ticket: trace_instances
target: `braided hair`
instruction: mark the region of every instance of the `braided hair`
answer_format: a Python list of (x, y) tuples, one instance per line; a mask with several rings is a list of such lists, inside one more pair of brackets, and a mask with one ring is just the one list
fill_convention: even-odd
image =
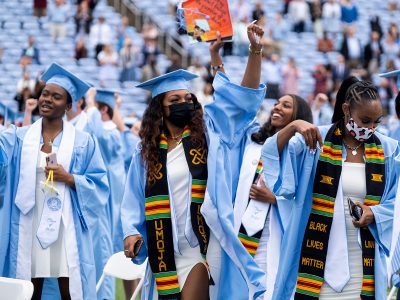
[(342, 103), (348, 103), (352, 109), (356, 105), (360, 105), (363, 103), (378, 100), (380, 101), (380, 97), (377, 89), (371, 82), (367, 81), (359, 81), (356, 77), (352, 76), (343, 81), (341, 85), (337, 94), (336, 101), (334, 109), (334, 113), (332, 117), (332, 123), (336, 123), (344, 117), (344, 113), (342, 107)]

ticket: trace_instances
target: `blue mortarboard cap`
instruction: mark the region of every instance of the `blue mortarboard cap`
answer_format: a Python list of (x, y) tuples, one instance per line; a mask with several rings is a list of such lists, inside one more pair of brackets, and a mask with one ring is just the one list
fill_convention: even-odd
[(210, 30), (210, 27), (206, 19), (196, 19), (195, 21), (195, 25), (199, 27), (201, 30), (206, 31)]
[(392, 77), (396, 77), (397, 75), (397, 86), (400, 90), (400, 70), (395, 70), (393, 71), (388, 72), (386, 73), (382, 73), (378, 75), (381, 77), (389, 78)]
[(4, 104), (2, 103), (0, 103), (0, 116), (3, 116), (4, 118), (4, 123), (7, 123), (7, 121), (13, 122), (16, 120), (17, 114), (16, 112), (15, 112)]
[(115, 93), (119, 93), (117, 91), (111, 90), (104, 90), (98, 89), (97, 91), (96, 89), (95, 101), (104, 103), (105, 104), (106, 104), (114, 110), (115, 104)]
[(189, 86), (188, 81), (198, 77), (197, 75), (182, 69), (180, 69), (175, 71), (159, 76), (147, 81), (140, 84), (135, 87), (137, 87), (147, 90), (151, 92), (153, 98), (163, 93), (174, 90), (188, 90)]
[[(83, 96), (84, 96), (87, 91), (90, 87), (90, 85), (76, 76), (59, 65), (54, 62), (44, 73), (41, 78), (42, 80), (46, 81), (46, 84), (55, 84), (62, 87), (69, 93), (71, 97), (73, 102), (77, 101)], [(72, 108), (75, 108), (74, 104)]]

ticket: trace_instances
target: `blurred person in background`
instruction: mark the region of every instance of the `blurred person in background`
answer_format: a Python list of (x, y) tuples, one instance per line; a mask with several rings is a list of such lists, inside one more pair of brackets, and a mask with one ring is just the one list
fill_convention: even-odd
[(47, 0), (33, 0), (33, 15), (39, 18), (43, 17), (47, 15)]
[(106, 23), (106, 19), (102, 16), (100, 16), (97, 23), (93, 25), (92, 26), (90, 30), (89, 41), (90, 47), (95, 50), (95, 58), (98, 59), (98, 54), (102, 51), (104, 46), (107, 45), (112, 44), (112, 41), (113, 33), (110, 26)]
[(65, 2), (65, 0), (55, 0), (54, 4), (49, 7), (48, 14), (50, 33), (54, 42), (58, 42), (63, 40), (65, 38), (67, 29), (66, 26), (69, 16), (69, 6)]
[(124, 41), (124, 45), (120, 52), (119, 58), (120, 60), (120, 64), (122, 68), (119, 79), (121, 82), (128, 81), (134, 81), (136, 78), (135, 69), (138, 65), (140, 49), (134, 45), (132, 39), (127, 36)]
[(341, 21), (346, 25), (352, 24), (358, 20), (358, 10), (356, 6), (352, 1), (353, 0), (341, 0)]
[(318, 64), (317, 66), (316, 64), (314, 71), (312, 75), (315, 80), (314, 93), (314, 97), (316, 97), (316, 95), (320, 93), (327, 94), (328, 92), (328, 84), (329, 74), (326, 66), (322, 64)]
[(324, 30), (329, 33), (335, 34), (341, 32), (341, 7), (337, 0), (329, 0), (323, 4), (322, 13), (323, 22), (324, 26)]
[(318, 93), (315, 97), (310, 104), (311, 109), (313, 117), (313, 122), (316, 126), (327, 125), (331, 124), (331, 118), (333, 114), (333, 109), (329, 102), (328, 96), (322, 93)]
[(171, 60), (171, 64), (167, 67), (166, 72), (167, 73), (169, 73), (177, 70), (182, 68), (181, 61), (181, 57), (177, 54), (176, 53), (172, 55)]
[(134, 35), (134, 30), (132, 26), (129, 25), (129, 18), (126, 16), (122, 16), (121, 20), (121, 24), (118, 29), (117, 35), (118, 43), (118, 51), (119, 51), (123, 48), (125, 41), (126, 38), (132, 38), (133, 33)]
[(23, 112), (25, 108), (25, 101), (33, 96), (33, 92), (35, 87), (35, 81), (30, 78), (30, 75), (28, 71), (25, 71), (22, 78), (18, 81), (17, 86), (17, 93), (14, 99), (18, 102), (18, 111)]
[(293, 23), (293, 30), (297, 33), (301, 33), (305, 31), (305, 27), (307, 23), (311, 22), (310, 9), (308, 5), (305, 1), (306, 0), (294, 0), (290, 2), (289, 7), (289, 17)]
[(153, 55), (149, 55), (147, 60), (147, 64), (142, 67), (142, 82), (146, 81), (152, 78), (156, 77), (160, 75), (160, 71), (157, 65), (157, 56), (152, 54)]
[(267, 91), (265, 97), (271, 99), (278, 99), (281, 93), (280, 90), (280, 85), (282, 81), (282, 68), (279, 55), (277, 54), (272, 54), (270, 58), (264, 61), (264, 74), (265, 78), (264, 79), (267, 85)]
[(363, 53), (363, 50), (360, 41), (356, 35), (355, 28), (354, 26), (348, 26), (344, 32), (343, 37), (342, 46), (341, 44), (340, 52), (345, 58), (351, 68), (356, 68), (360, 65)]
[(381, 43), (379, 33), (375, 31), (372, 31), (369, 43), (364, 47), (364, 53), (363, 58), (364, 60), (363, 67), (371, 74), (377, 73), (381, 64), (381, 58), (384, 53), (384, 49)]
[(399, 44), (396, 40), (396, 39), (395, 35), (391, 34), (388, 34), (385, 39), (383, 43), (383, 48), (385, 55), (385, 59), (388, 60), (394, 60), (394, 61), (398, 60), (398, 57), (400, 52), (400, 48)]
[(31, 64), (40, 64), (39, 51), (35, 44), (35, 40), (33, 36), (29, 34), (28, 39), (28, 43), (27, 47), (23, 48), (21, 55), (20, 62), (21, 65), (24, 66)]
[(317, 48), (319, 52), (326, 53), (331, 52), (335, 50), (334, 47), (334, 45), (332, 39), (330, 39), (327, 32), (325, 31), (323, 34), (322, 38), (318, 40)]
[(202, 92), (206, 83), (207, 78), (208, 74), (207, 68), (203, 65), (202, 65), (200, 60), (199, 58), (195, 58), (191, 66), (188, 67), (188, 71), (192, 73), (197, 75), (198, 77), (190, 81), (191, 92), (192, 90), (194, 94), (196, 94)]
[(370, 20), (370, 29), (371, 33), (373, 31), (378, 32), (379, 36), (379, 39), (380, 41), (383, 35), (382, 25), (381, 24), (379, 15), (373, 15)]
[(104, 45), (103, 49), (99, 54), (97, 58), (99, 62), (100, 68), (99, 75), (99, 79), (103, 85), (104, 84), (105, 84), (107, 80), (118, 80), (118, 62), (119, 58), (118, 57), (118, 53), (114, 51), (112, 45), (108, 44)]
[(290, 57), (287, 64), (283, 67), (282, 72), (283, 81), (282, 88), (282, 93), (285, 94), (291, 94), (298, 95), (299, 93), (299, 81), (301, 76), (300, 71), (295, 62), (294, 58)]
[(265, 13), (262, 5), (264, 4), (260, 1), (259, 1), (255, 3), (254, 10), (252, 12), (252, 20), (259, 20), (263, 15), (264, 17)]
[(339, 54), (338, 54), (336, 63), (332, 66), (332, 77), (334, 89), (337, 87), (338, 88), (342, 81), (348, 77), (349, 77), (350, 73), (350, 68), (349, 68), (343, 55)]
[(76, 34), (85, 33), (83, 34), (89, 35), (92, 20), (93, 20), (91, 12), (87, 1), (83, 1), (77, 6), (77, 11), (74, 18), (75, 19), (76, 29)]
[(87, 49), (85, 44), (85, 40), (83, 36), (80, 36), (77, 41), (76, 43), (75, 50), (74, 58), (78, 61), (82, 58), (87, 58), (88, 56), (88, 49)]

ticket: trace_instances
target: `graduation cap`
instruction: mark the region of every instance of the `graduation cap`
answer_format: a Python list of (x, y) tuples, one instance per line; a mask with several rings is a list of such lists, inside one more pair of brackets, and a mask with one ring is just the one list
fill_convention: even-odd
[(96, 90), (95, 100), (96, 102), (100, 102), (106, 104), (111, 108), (114, 110), (115, 104), (115, 93), (118, 93), (118, 91), (112, 90), (105, 90), (100, 89)]
[(211, 29), (210, 28), (210, 27), (206, 19), (196, 19), (195, 22), (195, 27), (197, 27), (201, 30), (205, 32)]
[(144, 89), (150, 91), (152, 95), (152, 98), (156, 97), (156, 96), (169, 91), (178, 90), (188, 90), (189, 86), (188, 81), (198, 77), (198, 75), (182, 69), (177, 70), (154, 78), (138, 85), (136, 87)]
[(12, 110), (4, 104), (2, 103), (0, 103), (0, 117), (1, 115), (4, 119), (4, 125), (6, 125), (8, 121), (12, 122), (16, 122), (15, 121), (17, 117), (17, 113)]
[(393, 71), (392, 71), (384, 73), (379, 74), (380, 77), (390, 78), (391, 77), (397, 77), (397, 86), (400, 90), (400, 70), (395, 70)]
[[(63, 88), (68, 92), (71, 97), (73, 104), (78, 101), (81, 97), (85, 95), (86, 91), (91, 87), (90, 85), (62, 67), (56, 63), (53, 63), (45, 72), (41, 77), (42, 80), (46, 81), (46, 84), (55, 84)], [(76, 111), (75, 105), (72, 105), (73, 111)]]

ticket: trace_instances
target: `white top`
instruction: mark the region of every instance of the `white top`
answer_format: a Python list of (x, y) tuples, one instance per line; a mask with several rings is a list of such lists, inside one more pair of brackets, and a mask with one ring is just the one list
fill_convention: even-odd
[[(49, 154), (39, 151), (36, 181), (36, 202), (33, 211), (33, 216), (32, 233), (33, 237), (32, 242), (32, 263), (31, 268), (32, 274), (32, 278), (65, 277), (69, 277), (67, 258), (64, 237), (64, 227), (63, 222), (61, 222), (58, 240), (45, 249), (42, 248), (36, 236), (37, 231), (40, 223), (45, 200), (45, 195), (42, 190), (42, 186), (40, 182), (46, 182), (46, 177), (44, 169), (46, 165), (46, 158)], [(52, 149), (56, 150), (54, 145)]]
[(269, 212), (265, 221), (265, 225), (257, 248), (256, 254), (254, 258), (255, 261), (261, 269), (265, 272), (267, 272), (267, 245), (269, 241), (270, 234), (269, 223), (270, 225), (270, 220), (271, 208)]
[(363, 203), (366, 192), (366, 185), (365, 164), (361, 163), (357, 163), (343, 162), (342, 169), (342, 183), (343, 193), (344, 209), (346, 226), (348, 249), (349, 259), (350, 279), (340, 294), (331, 289), (330, 286), (324, 283), (321, 290), (320, 300), (349, 300), (360, 299), (360, 294), (362, 286), (363, 271), (362, 260), (362, 250), (358, 240), (358, 234), (359, 230), (355, 228), (352, 222), (352, 217), (350, 216), (348, 202), (347, 198), (350, 197), (353, 202), (359, 202)]
[(187, 277), (194, 266), (198, 263), (203, 263), (204, 261), (201, 255), (199, 246), (191, 248), (187, 240), (185, 234), (186, 215), (190, 206), (189, 196), (190, 190), (189, 180), (191, 177), (188, 165), (186, 159), (182, 143), (181, 143), (167, 154), (167, 168), (171, 202), (175, 213), (176, 220), (175, 220), (178, 232), (178, 243), (181, 254), (175, 253), (175, 261), (177, 269), (178, 277), (181, 289), (182, 289)]

